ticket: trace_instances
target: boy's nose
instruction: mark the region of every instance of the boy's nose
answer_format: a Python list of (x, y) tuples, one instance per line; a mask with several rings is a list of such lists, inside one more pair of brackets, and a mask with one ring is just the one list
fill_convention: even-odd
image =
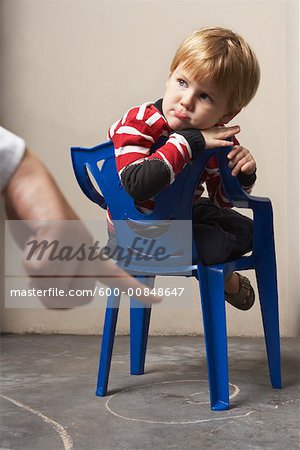
[(181, 98), (180, 104), (186, 108), (187, 110), (191, 110), (193, 107), (193, 94), (190, 92), (186, 92)]

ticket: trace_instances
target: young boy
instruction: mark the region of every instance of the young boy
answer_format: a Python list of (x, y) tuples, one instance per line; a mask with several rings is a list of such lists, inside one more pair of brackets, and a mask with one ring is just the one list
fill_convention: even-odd
[[(258, 62), (252, 50), (243, 38), (230, 30), (217, 27), (202, 28), (191, 34), (179, 47), (171, 64), (170, 73), (163, 98), (131, 109), (109, 129), (108, 137), (114, 142), (117, 168), (121, 180), (125, 188), (133, 198), (141, 211), (148, 213), (154, 208), (154, 195), (173, 182), (189, 161), (196, 158), (199, 153), (212, 148), (233, 145), (228, 157), (233, 176), (237, 176), (244, 189), (249, 193), (256, 179), (256, 163), (249, 150), (239, 145), (234, 135), (240, 132), (239, 126), (225, 127), (255, 95), (259, 83), (260, 71)], [(215, 264), (238, 258), (252, 249), (252, 220), (231, 210), (231, 205), (222, 188), (217, 160), (214, 156), (208, 162), (195, 195), (193, 206), (193, 231), (197, 244), (200, 262), (205, 265)], [(225, 296), (227, 301), (237, 308), (244, 310), (250, 309), (254, 302), (254, 291), (246, 277), (233, 273), (225, 280)], [(164, 135), (168, 140), (159, 148), (153, 151), (152, 147)], [(209, 199), (201, 198), (204, 182), (206, 183)]]

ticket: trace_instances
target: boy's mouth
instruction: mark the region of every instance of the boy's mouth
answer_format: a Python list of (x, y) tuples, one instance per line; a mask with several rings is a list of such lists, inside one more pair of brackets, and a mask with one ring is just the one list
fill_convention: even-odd
[(179, 112), (175, 110), (174, 112), (174, 116), (179, 119), (182, 120), (188, 120), (189, 118), (189, 116), (184, 113)]

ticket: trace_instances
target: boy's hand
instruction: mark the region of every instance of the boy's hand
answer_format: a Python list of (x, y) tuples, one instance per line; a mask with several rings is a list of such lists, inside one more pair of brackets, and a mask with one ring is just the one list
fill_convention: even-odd
[(230, 161), (228, 165), (232, 170), (232, 175), (236, 177), (240, 171), (249, 175), (253, 174), (256, 169), (256, 162), (250, 151), (239, 145), (235, 145), (228, 155), (228, 158)]
[(236, 134), (240, 133), (240, 126), (232, 126), (230, 127), (214, 127), (210, 129), (200, 130), (204, 138), (205, 142), (205, 148), (210, 149), (220, 147), (226, 147), (234, 145), (234, 142), (226, 139), (232, 138)]

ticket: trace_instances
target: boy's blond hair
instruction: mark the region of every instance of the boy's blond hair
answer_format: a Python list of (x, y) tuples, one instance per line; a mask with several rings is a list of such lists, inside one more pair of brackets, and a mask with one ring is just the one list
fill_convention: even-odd
[(260, 77), (260, 71), (259, 64), (255, 55), (251, 48), (243, 38), (229, 29), (217, 27), (209, 27), (198, 30), (192, 33), (178, 48), (171, 64), (170, 69), (172, 74), (179, 64), (197, 81), (199, 82), (206, 77), (210, 77), (219, 86), (225, 90), (229, 97), (229, 102), (228, 107), (230, 111), (238, 111), (247, 105), (254, 96), (258, 88)]

